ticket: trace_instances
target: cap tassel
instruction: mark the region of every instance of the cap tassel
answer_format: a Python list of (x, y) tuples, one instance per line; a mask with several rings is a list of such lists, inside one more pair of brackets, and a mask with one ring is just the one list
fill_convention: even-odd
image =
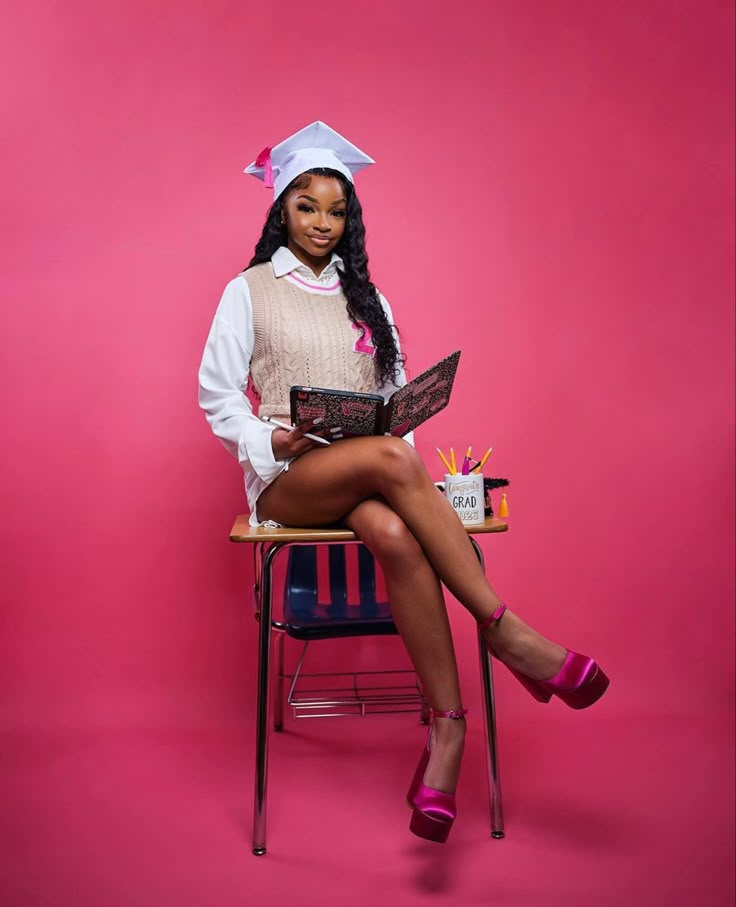
[(265, 168), (264, 183), (266, 188), (274, 188), (272, 164), (271, 163), (271, 148), (267, 146), (267, 147), (263, 149), (256, 159), (255, 163), (257, 167)]

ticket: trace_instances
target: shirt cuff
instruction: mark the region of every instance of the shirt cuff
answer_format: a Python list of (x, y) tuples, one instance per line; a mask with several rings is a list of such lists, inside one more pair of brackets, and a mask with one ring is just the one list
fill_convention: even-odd
[(275, 459), (271, 441), (271, 435), (276, 426), (259, 420), (248, 421), (238, 446), (238, 459), (245, 470), (250, 465), (264, 482), (269, 483), (283, 470), (283, 463)]

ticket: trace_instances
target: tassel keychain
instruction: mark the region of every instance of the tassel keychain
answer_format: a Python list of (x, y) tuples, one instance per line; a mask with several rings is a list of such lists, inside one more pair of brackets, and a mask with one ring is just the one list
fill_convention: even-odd
[(491, 494), (492, 490), (505, 487), (509, 485), (509, 480), (504, 478), (498, 478), (484, 477), (484, 484), (485, 512), (485, 517), (493, 517), (492, 500)]

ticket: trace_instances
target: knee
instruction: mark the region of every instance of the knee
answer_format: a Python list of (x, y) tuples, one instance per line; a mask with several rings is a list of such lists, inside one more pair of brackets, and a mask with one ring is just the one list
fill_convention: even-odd
[(394, 563), (406, 564), (413, 559), (423, 556), (419, 543), (401, 518), (387, 508), (364, 535), (362, 539), (370, 551), (383, 566), (389, 566)]
[(381, 439), (380, 455), (377, 459), (377, 466), (379, 474), (379, 480), (382, 485), (397, 483), (404, 485), (420, 478), (427, 474), (421, 459), (414, 448), (401, 438), (386, 437)]

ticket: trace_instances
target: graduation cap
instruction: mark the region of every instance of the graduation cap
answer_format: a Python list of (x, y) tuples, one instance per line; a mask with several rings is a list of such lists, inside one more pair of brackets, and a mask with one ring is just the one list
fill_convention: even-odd
[(321, 121), (316, 121), (295, 133), (274, 147), (266, 147), (259, 155), (256, 160), (245, 168), (244, 172), (264, 181), (266, 188), (274, 188), (274, 198), (278, 197), (290, 182), (301, 173), (314, 168), (331, 168), (341, 173), (353, 183), (353, 174), (376, 162), (338, 133)]

